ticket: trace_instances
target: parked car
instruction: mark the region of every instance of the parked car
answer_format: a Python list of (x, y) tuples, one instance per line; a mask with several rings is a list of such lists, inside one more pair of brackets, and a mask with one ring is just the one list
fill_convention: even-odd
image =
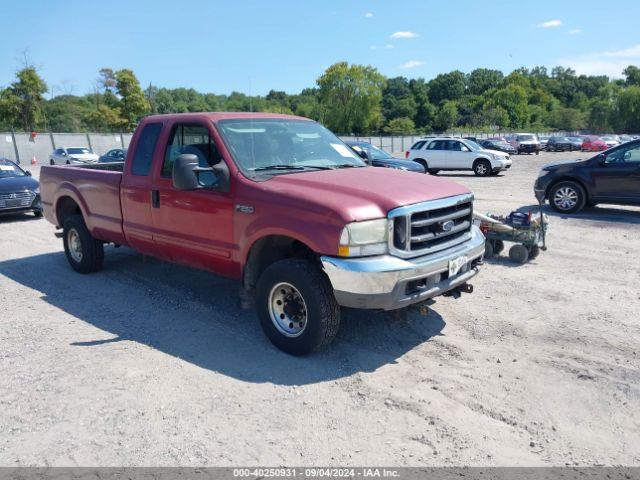
[(99, 157), (89, 149), (84, 147), (71, 147), (67, 148), (58, 148), (54, 150), (50, 156), (50, 165), (67, 164), (79, 164), (94, 163), (98, 161)]
[(608, 146), (606, 142), (600, 138), (596, 136), (589, 136), (585, 137), (582, 145), (581, 150), (585, 152), (597, 152), (607, 150)]
[(105, 243), (124, 245), (151, 256), (211, 271), (241, 281), (243, 304), (255, 304), (263, 331), (276, 346), (291, 354), (304, 355), (330, 342), (339, 330), (341, 306), (367, 309), (396, 310), (450, 292), (455, 296), (473, 289), (467, 282), (477, 273), (484, 251), (484, 236), (472, 222), (473, 196), (467, 187), (441, 179), (395, 169), (368, 168), (341, 140), (319, 124), (305, 118), (279, 114), (222, 112), (160, 115), (143, 118), (133, 135), (124, 163), (41, 167), (41, 181), (45, 218), (60, 229), (66, 256), (73, 270), (86, 274), (102, 268)]
[(471, 140), (442, 137), (418, 141), (410, 148), (406, 154), (407, 159), (417, 162), (424, 167), (427, 172), (435, 174), (442, 170), (450, 171), (459, 170), (470, 170), (479, 176), (488, 176), (510, 168), (512, 164), (509, 155), (499, 151), (485, 149)]
[(575, 150), (577, 151), (582, 150), (582, 146), (584, 141), (584, 138), (579, 136), (569, 136), (571, 137), (567, 137), (567, 138), (571, 144), (571, 150)]
[(563, 151), (561, 152), (568, 151), (572, 151), (574, 148), (574, 144), (567, 137), (555, 136), (551, 136), (548, 140), (546, 147), (546, 151), (556, 151), (554, 152)]
[(519, 134), (510, 135), (506, 137), (507, 141), (515, 148), (518, 154), (527, 153), (533, 153), (538, 154), (542, 148), (541, 144), (538, 138), (535, 134), (525, 133), (517, 133)]
[(357, 141), (346, 141), (345, 143), (358, 155), (367, 163), (375, 167), (381, 167), (412, 171), (418, 173), (425, 173), (424, 167), (414, 162), (396, 158), (391, 155), (382, 149), (378, 148), (367, 142)]
[(604, 135), (600, 137), (606, 144), (608, 148), (616, 146), (620, 144), (621, 143), (619, 137), (616, 135)]
[(541, 149), (543, 150), (547, 150), (548, 144), (548, 142), (551, 137), (549, 136), (538, 136), (538, 141), (539, 139)]
[(501, 139), (491, 138), (493, 139), (485, 139), (478, 142), (480, 146), (486, 149), (491, 150), (499, 151), (510, 154), (514, 154), (518, 152), (512, 145), (505, 140)]
[(14, 214), (18, 213), (31, 212), (37, 217), (42, 217), (42, 206), (38, 181), (31, 177), (31, 172), (24, 170), (14, 162), (5, 158), (0, 158), (0, 214)]
[(608, 203), (624, 205), (640, 205), (640, 140), (635, 140), (603, 152), (587, 160), (549, 164), (542, 168), (534, 186), (534, 192), (539, 201), (549, 200), (550, 207), (561, 213), (574, 213), (579, 211), (586, 205), (593, 206), (599, 203)]
[(99, 157), (98, 162), (101, 163), (106, 163), (123, 162), (126, 156), (126, 149), (117, 148), (108, 151), (103, 155)]
[(623, 143), (624, 143), (635, 140), (633, 139), (635, 138), (629, 135), (620, 135), (619, 138), (620, 142)]

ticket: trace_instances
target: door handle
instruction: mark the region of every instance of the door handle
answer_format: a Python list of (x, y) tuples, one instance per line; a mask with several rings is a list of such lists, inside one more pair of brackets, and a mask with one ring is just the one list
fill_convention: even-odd
[(151, 199), (152, 207), (155, 208), (159, 208), (160, 206), (160, 194), (159, 190), (152, 190), (151, 193)]

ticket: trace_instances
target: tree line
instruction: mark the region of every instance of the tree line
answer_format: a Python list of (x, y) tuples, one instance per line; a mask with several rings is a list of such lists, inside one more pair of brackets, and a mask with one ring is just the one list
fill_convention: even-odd
[(430, 80), (399, 77), (387, 78), (373, 67), (339, 62), (327, 68), (312, 87), (295, 94), (272, 90), (266, 96), (250, 96), (237, 91), (227, 95), (199, 92), (190, 88), (162, 88), (151, 84), (143, 90), (133, 70), (104, 68), (99, 71), (94, 90), (84, 95), (64, 94), (45, 98), (49, 88), (35, 67), (27, 64), (17, 72), (14, 82), (0, 90), (0, 130), (75, 132), (93, 131), (124, 132), (133, 130), (140, 118), (148, 114), (208, 111), (259, 111), (294, 114), (318, 120), (338, 134), (403, 134), (443, 132), (453, 129), (482, 130), (552, 130), (631, 133), (640, 133), (640, 69), (632, 65), (624, 69), (624, 78), (612, 80), (606, 76), (577, 75), (571, 68), (555, 67), (549, 72), (546, 67), (520, 68), (507, 75), (498, 70), (479, 68), (467, 74), (457, 70), (441, 74)]

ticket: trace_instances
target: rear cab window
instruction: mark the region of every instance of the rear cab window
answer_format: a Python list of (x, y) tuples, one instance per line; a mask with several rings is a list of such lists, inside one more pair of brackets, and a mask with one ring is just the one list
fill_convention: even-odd
[(148, 176), (152, 166), (153, 156), (162, 127), (162, 123), (148, 123), (143, 129), (137, 142), (133, 158), (131, 170), (132, 175), (141, 176)]

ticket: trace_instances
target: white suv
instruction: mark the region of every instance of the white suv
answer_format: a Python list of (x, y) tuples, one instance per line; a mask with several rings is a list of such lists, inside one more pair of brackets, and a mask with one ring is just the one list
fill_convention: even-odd
[(417, 142), (406, 152), (406, 158), (421, 164), (428, 173), (435, 174), (442, 170), (472, 170), (477, 176), (488, 176), (510, 168), (512, 163), (508, 154), (498, 151), (485, 149), (472, 140), (457, 138), (438, 137), (424, 139)]

